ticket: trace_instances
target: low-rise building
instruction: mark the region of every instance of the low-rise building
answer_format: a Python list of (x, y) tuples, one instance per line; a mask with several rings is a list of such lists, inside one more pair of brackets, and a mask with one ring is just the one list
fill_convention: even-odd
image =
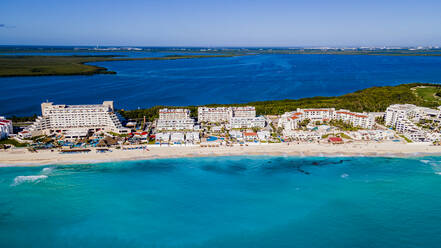
[(231, 138), (238, 139), (243, 139), (243, 133), (240, 131), (236, 130), (232, 130), (228, 132), (230, 133), (229, 134)]
[(289, 138), (293, 140), (310, 141), (315, 141), (321, 139), (322, 135), (322, 134), (316, 131), (312, 131), (292, 130), (284, 130), (283, 132), (283, 136), (287, 138)]
[(330, 137), (328, 138), (328, 142), (329, 142), (333, 144), (342, 144), (344, 143), (342, 138), (338, 137)]
[(222, 131), (222, 127), (220, 126), (214, 126), (210, 128), (210, 131), (213, 133), (220, 133)]
[(156, 133), (155, 136), (155, 141), (158, 143), (168, 143), (170, 139), (170, 133)]
[(30, 131), (24, 130), (19, 132), (18, 133), (18, 137), (22, 139), (28, 139), (32, 137), (32, 135)]
[(148, 134), (150, 133), (146, 132), (133, 132), (132, 135), (133, 135), (132, 137), (136, 139), (143, 140), (147, 140), (148, 138)]
[(185, 133), (185, 141), (188, 143), (199, 143), (200, 141), (200, 137), (199, 132), (189, 132)]
[(259, 140), (263, 141), (267, 141), (271, 136), (270, 132), (268, 131), (258, 131), (257, 134)]
[(63, 132), (64, 139), (70, 140), (81, 139), (85, 138), (86, 137), (90, 134), (88, 130), (82, 129), (69, 129)]
[(170, 140), (171, 142), (176, 143), (182, 143), (186, 140), (185, 139), (184, 133), (178, 132), (174, 133), (171, 133)]
[(258, 139), (258, 136), (256, 132), (244, 132), (243, 135), (245, 140), (248, 141), (254, 141)]
[(255, 127), (260, 128), (264, 128), (266, 124), (266, 120), (263, 116), (260, 116), (256, 117), (231, 117), (230, 122), (227, 126), (227, 128), (231, 129), (248, 128), (253, 128)]

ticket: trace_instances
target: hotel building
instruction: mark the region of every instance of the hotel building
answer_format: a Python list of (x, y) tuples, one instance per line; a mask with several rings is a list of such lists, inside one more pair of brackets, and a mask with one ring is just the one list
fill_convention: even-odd
[(6, 120), (4, 117), (0, 116), (0, 140), (5, 139), (9, 137), (9, 135), (13, 133), (13, 128), (12, 121), (10, 120)]
[(375, 123), (375, 119), (374, 115), (369, 114), (365, 113), (361, 113), (351, 112), (347, 110), (341, 110), (335, 111), (334, 114), (333, 119), (337, 120), (341, 120), (354, 126), (363, 128), (368, 129), (372, 129)]
[(168, 109), (167, 108), (159, 110), (159, 119), (157, 120), (156, 129), (161, 131), (164, 130), (193, 130), (195, 125), (195, 121), (190, 116), (190, 110), (186, 109)]
[(284, 128), (284, 130), (294, 130), (299, 128), (299, 124), (304, 120), (308, 119), (312, 122), (324, 122), (332, 120), (341, 120), (354, 126), (369, 129), (373, 128), (375, 121), (375, 116), (367, 113), (362, 113), (352, 112), (343, 109), (337, 111), (333, 108), (304, 109), (297, 108), (297, 111), (291, 112), (287, 112), (280, 117), (279, 121), (278, 126)]
[(386, 111), (385, 118), (385, 125), (394, 128), (398, 132), (402, 134), (413, 141), (419, 142), (420, 141), (437, 141), (440, 139), (440, 135), (435, 132), (430, 133), (430, 132), (424, 130), (420, 127), (414, 124), (422, 120), (427, 120), (439, 123), (441, 120), (441, 113), (440, 106), (437, 110), (424, 107), (419, 107), (415, 105), (411, 104), (395, 104), (388, 107)]
[(308, 119), (312, 122), (320, 121), (320, 122), (332, 120), (334, 115), (335, 110), (334, 108), (330, 108), (310, 109), (301, 109), (299, 107), (295, 113), (300, 113), (295, 115), (303, 120)]
[(256, 112), (255, 107), (251, 106), (247, 106), (243, 107), (232, 107), (231, 110), (231, 117), (236, 118), (242, 117), (245, 118), (255, 117), (256, 116)]
[(114, 111), (113, 101), (104, 101), (103, 104), (85, 105), (66, 105), (62, 104), (56, 105), (50, 102), (44, 103), (41, 104), (42, 116), (39, 116), (36, 120), (26, 131), (30, 132), (32, 136), (41, 135), (61, 134), (66, 138), (80, 138), (85, 137), (89, 132), (104, 131), (108, 131), (123, 134), (129, 133), (130, 129), (123, 127), (121, 123), (122, 117)]
[(266, 121), (264, 117), (263, 116), (259, 116), (257, 117), (232, 117), (230, 120), (230, 122), (227, 126), (227, 128), (231, 129), (246, 128), (251, 128), (256, 127), (261, 128), (265, 127)]
[(385, 122), (386, 126), (394, 127), (395, 128), (397, 124), (400, 119), (409, 118), (413, 118), (414, 115), (415, 117), (416, 108), (418, 107), (412, 104), (395, 104), (390, 106), (386, 109)]
[(231, 114), (232, 110), (230, 107), (213, 107), (215, 108), (209, 107), (198, 107), (198, 121), (199, 123), (204, 122), (208, 122), (215, 123), (219, 122), (220, 123), (229, 121), (231, 117), (232, 113)]
[(400, 119), (406, 118), (413, 121), (417, 122), (421, 120), (431, 120), (435, 122), (441, 122), (441, 111), (439, 106), (438, 109), (433, 109), (425, 107), (421, 107), (411, 104), (395, 104), (390, 106), (386, 109), (385, 122), (386, 126), (396, 127), (397, 124)]
[(223, 122), (228, 122), (227, 128), (250, 128), (257, 127), (261, 128), (265, 127), (266, 121), (264, 117), (260, 116), (256, 118), (256, 112), (255, 107), (249, 106), (243, 107), (218, 107), (214, 108), (204, 107), (198, 107), (198, 122), (208, 122), (212, 123)]
[(230, 122), (231, 118), (249, 118), (256, 117), (256, 112), (255, 107), (249, 106), (243, 107), (198, 107), (198, 122), (209, 122), (213, 123), (220, 122)]

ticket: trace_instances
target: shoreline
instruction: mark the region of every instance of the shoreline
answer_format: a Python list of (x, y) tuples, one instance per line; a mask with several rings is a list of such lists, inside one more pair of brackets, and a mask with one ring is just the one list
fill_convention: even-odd
[(111, 152), (99, 153), (93, 148), (87, 153), (62, 154), (57, 151), (43, 150), (33, 154), (25, 149), (16, 149), (0, 152), (0, 167), (32, 167), (52, 165), (64, 165), (87, 164), (157, 159), (174, 158), (213, 157), (261, 156), (282, 156), (305, 157), (410, 157), (441, 156), (441, 146), (434, 146), (426, 144), (418, 144), (414, 143), (406, 144), (390, 142), (374, 143), (354, 143), (356, 142), (336, 145), (311, 143), (303, 144), (292, 143), (260, 144), (250, 144), (249, 146), (217, 147), (183, 146), (157, 146), (149, 145), (148, 150), (128, 150), (112, 149)]
[[(118, 74), (114, 71), (111, 71), (105, 67), (94, 65), (91, 63), (120, 61), (165, 60), (195, 59), (206, 58), (225, 58), (239, 56), (246, 56), (239, 54), (231, 54), (191, 55), (180, 55), (156, 57), (121, 57), (116, 55), (102, 56), (80, 56), (68, 55), (64, 56), (38, 55), (4, 55), (0, 54), (0, 64), (11, 64), (19, 62), (22, 67), (15, 70), (22, 70), (19, 72), (10, 72), (6, 70), (0, 70), (0, 78), (17, 77), (52, 76), (89, 76), (99, 74)], [(38, 69), (42, 66), (46, 66), (45, 71)], [(38, 66), (35, 65), (35, 60), (38, 59)]]

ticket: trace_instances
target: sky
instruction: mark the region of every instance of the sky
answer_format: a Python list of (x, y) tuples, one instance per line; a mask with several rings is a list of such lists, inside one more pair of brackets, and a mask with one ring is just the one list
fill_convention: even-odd
[(123, 46), (255, 46), (306, 47), (329, 46), (441, 46), (441, 0), (336, 0), (332, 1), (318, 0), (162, 0), (155, 1), (147, 0), (87, 0), (1, 0), (0, 5), (0, 45), (78, 45)]

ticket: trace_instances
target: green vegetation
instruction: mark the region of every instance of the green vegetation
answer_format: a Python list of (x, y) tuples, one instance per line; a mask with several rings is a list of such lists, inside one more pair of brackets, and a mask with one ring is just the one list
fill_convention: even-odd
[(25, 139), (27, 140), (31, 140), (35, 142), (41, 142), (47, 139), (48, 137), (45, 135), (37, 135), (39, 136), (34, 136), (31, 138)]
[(127, 134), (120, 134), (113, 132), (109, 131), (106, 133), (108, 133), (113, 136), (118, 137), (126, 137), (129, 135)]
[(345, 139), (352, 139), (352, 138), (344, 133), (340, 133), (338, 134), (337, 135), (337, 136)]
[(13, 139), (6, 139), (4, 140), (0, 140), (0, 144), (11, 145), (15, 146), (16, 147), (25, 147), (28, 145), (25, 143), (21, 143)]
[(441, 99), (439, 95), (441, 95), (441, 87), (439, 86), (422, 86), (418, 87), (412, 88), (417, 96), (428, 102), (433, 102), (437, 104), (439, 104)]
[(310, 123), (310, 119), (306, 119), (302, 120), (299, 124), (299, 127), (302, 128), (306, 128), (306, 126)]
[(345, 122), (342, 120), (331, 120), (329, 123), (329, 125), (339, 128), (340, 130), (347, 131), (356, 131), (360, 129), (362, 129), (361, 128), (353, 126), (353, 125), (347, 122)]
[(322, 139), (325, 139), (332, 135), (332, 134), (329, 133), (327, 134), (322, 135)]
[(258, 127), (254, 127), (252, 128), (253, 132), (257, 133), (258, 132), (262, 129)]
[[(223, 106), (254, 106), (258, 115), (279, 115), (285, 112), (294, 111), (298, 108), (326, 108), (333, 107), (337, 109), (346, 109), (352, 111), (361, 112), (365, 111), (370, 112), (375, 112), (384, 111), (390, 104), (402, 104), (406, 103), (433, 108), (438, 106), (437, 102), (426, 101), (421, 97), (413, 92), (412, 88), (419, 86), (437, 86), (433, 84), (411, 83), (413, 84), (404, 84), (396, 86), (374, 87), (335, 97), (320, 97), (304, 98), (296, 100), (281, 100), (253, 102), (241, 104), (211, 104), (205, 105), (210, 107)], [(123, 116), (129, 119), (141, 119), (144, 115), (150, 120), (157, 118), (159, 109), (166, 107), (171, 108), (178, 108), (180, 107), (160, 106), (156, 106), (151, 108), (125, 111), (119, 111)], [(193, 118), (197, 116), (197, 106), (188, 106), (187, 108), (191, 110)]]
[(35, 113), (33, 116), (23, 117), (18, 117), (14, 115), (15, 116), (13, 116), (7, 118), (13, 122), (13, 124), (23, 122), (31, 122), (36, 121), (34, 120), (38, 117), (37, 116)]
[(385, 120), (383, 116), (380, 116), (375, 118), (375, 122), (381, 125), (385, 125)]
[[(5, 52), (17, 54), (18, 55), (0, 55), (0, 77), (23, 76), (77, 75), (108, 74), (116, 74), (112, 71), (108, 71), (106, 68), (85, 64), (92, 62), (115, 61), (150, 60), (169, 60), (216, 57), (226, 57), (247, 55), (268, 54), (306, 54), (329, 55), (370, 55), (393, 56), (441, 56), (441, 49), (423, 49), (419, 50), (397, 49), (384, 49), (370, 50), (352, 49), (348, 50), (342, 49), (275, 49), (263, 48), (211, 49), (208, 51), (202, 51), (196, 48), (192, 49), (179, 50), (179, 53), (184, 53), (184, 55), (166, 55), (162, 57), (135, 58), (121, 57), (121, 55), (102, 55), (102, 52), (110, 53), (112, 51), (95, 51), (87, 50), (79, 51), (72, 49), (42, 48), (34, 49), (0, 48), (0, 52)], [(31, 56), (19, 55), (24, 52), (29, 53), (49, 53), (74, 52), (79, 55), (67, 56)], [(148, 49), (148, 51), (155, 52), (177, 52), (177, 50), (171, 49)], [(88, 55), (92, 53), (97, 55)], [(131, 51), (135, 53), (138, 51)]]
[(230, 57), (235, 55), (176, 55), (160, 57), (136, 58), (116, 58), (112, 55), (90, 56), (4, 56), (0, 55), (0, 77), (25, 76), (40, 76), (63, 75), (82, 75), (105, 74), (115, 74), (117, 72), (109, 71), (105, 68), (86, 64), (92, 62), (117, 61), (151, 60), (165, 60), (188, 59), (200, 58), (221, 57)]
[(111, 58), (110, 57), (92, 56), (25, 56), (0, 56), (0, 76), (4, 77), (13, 76), (34, 76), (57, 75), (90, 75), (100, 73), (113, 73), (104, 68), (85, 64), (83, 64), (89, 62), (104, 61)]
[(411, 140), (403, 135), (399, 135), (400, 137), (404, 139), (407, 143), (412, 143), (412, 140)]

